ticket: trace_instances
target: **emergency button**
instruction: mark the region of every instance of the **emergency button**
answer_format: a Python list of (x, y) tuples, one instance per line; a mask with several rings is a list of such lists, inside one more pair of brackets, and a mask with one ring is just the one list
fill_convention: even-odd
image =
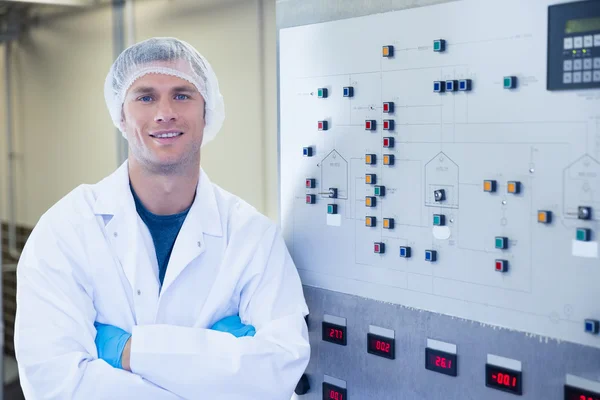
[(495, 260), (495, 270), (499, 272), (506, 272), (508, 268), (508, 264), (507, 260)]

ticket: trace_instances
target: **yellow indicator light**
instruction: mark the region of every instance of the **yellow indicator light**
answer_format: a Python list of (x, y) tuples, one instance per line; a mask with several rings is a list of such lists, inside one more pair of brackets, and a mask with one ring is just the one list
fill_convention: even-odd
[(383, 56), (388, 56), (389, 54), (389, 48), (386, 46), (385, 45), (382, 49), (382, 52)]
[(389, 165), (390, 163), (390, 157), (387, 155), (385, 155), (383, 161), (384, 165)]
[(367, 164), (371, 164), (371, 155), (366, 155), (365, 158), (365, 163)]
[(372, 180), (371, 177), (372, 176), (367, 174), (365, 177), (365, 183), (370, 184)]
[(365, 224), (365, 225), (369, 227), (373, 226), (373, 222), (371, 217), (366, 217)]
[(384, 219), (383, 224), (384, 228), (388, 229), (389, 227), (389, 219)]
[(484, 191), (489, 192), (492, 190), (492, 185), (490, 181), (484, 181)]
[(516, 191), (516, 184), (512, 182), (508, 184), (508, 192), (511, 193), (515, 193)]
[(371, 206), (371, 198), (367, 197), (365, 200), (365, 205), (369, 207)]
[(538, 222), (540, 222), (545, 223), (547, 220), (547, 216), (545, 212), (539, 212), (538, 215)]

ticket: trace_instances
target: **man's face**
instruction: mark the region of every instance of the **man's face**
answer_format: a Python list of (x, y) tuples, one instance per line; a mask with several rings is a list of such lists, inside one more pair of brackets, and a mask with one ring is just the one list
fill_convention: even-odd
[(122, 125), (126, 133), (131, 154), (136, 161), (148, 169), (155, 172), (172, 172), (199, 161), (199, 157), (205, 124), (204, 115), (204, 100), (193, 84), (177, 77), (161, 74), (148, 74), (135, 81), (128, 91), (124, 100)]

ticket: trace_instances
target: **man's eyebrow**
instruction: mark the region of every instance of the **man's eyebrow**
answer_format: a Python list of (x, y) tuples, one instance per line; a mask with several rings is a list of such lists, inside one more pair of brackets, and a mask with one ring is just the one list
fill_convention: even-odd
[(193, 92), (197, 91), (195, 87), (187, 85), (182, 85), (184, 86), (179, 86), (172, 88), (172, 92)]
[(155, 92), (153, 91), (155, 90), (151, 87), (139, 87), (132, 90), (132, 93), (136, 95), (141, 94), (147, 94)]

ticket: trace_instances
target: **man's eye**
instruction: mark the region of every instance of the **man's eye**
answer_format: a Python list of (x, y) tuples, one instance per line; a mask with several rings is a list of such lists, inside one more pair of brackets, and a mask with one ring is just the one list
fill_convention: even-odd
[(152, 100), (152, 97), (150, 96), (143, 96), (138, 99), (143, 102), (148, 102)]
[(189, 98), (189, 96), (183, 94), (179, 94), (174, 97), (178, 100), (185, 100)]

